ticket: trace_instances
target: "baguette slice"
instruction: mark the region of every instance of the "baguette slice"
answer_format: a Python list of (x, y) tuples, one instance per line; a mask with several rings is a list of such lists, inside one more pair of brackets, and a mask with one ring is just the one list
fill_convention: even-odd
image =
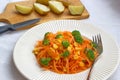
[(41, 4), (48, 5), (48, 1), (50, 0), (36, 0), (36, 2)]
[(52, 0), (54, 1), (49, 1), (49, 5), (51, 10), (55, 13), (58, 14), (62, 14), (60, 13), (64, 12), (65, 7), (64, 6), (62, 3), (63, 2), (56, 1)]
[(81, 15), (83, 13), (84, 9), (85, 9), (83, 5), (77, 6), (69, 5), (68, 9), (69, 9), (71, 15)]
[(46, 15), (50, 10), (48, 7), (42, 4), (38, 3), (34, 3), (34, 7), (36, 12), (37, 12), (41, 15)]
[(56, 0), (62, 2), (65, 7), (68, 7), (71, 3), (67, 0)]
[(22, 14), (30, 14), (31, 13), (33, 8), (31, 7), (25, 6), (18, 4), (16, 4), (15, 7), (18, 12)]

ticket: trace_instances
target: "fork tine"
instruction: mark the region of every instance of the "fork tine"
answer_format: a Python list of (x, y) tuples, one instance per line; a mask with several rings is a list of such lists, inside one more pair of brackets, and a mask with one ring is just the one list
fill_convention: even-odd
[(92, 39), (93, 42), (97, 44), (99, 43), (97, 43), (98, 41), (97, 36), (93, 36)]
[(99, 41), (102, 45), (101, 35), (99, 33)]
[(95, 43), (98, 44), (98, 40), (96, 35), (95, 38)]
[(100, 48), (100, 53), (102, 53), (103, 49), (102, 41), (100, 33), (99, 35), (99, 43), (98, 44)]
[(95, 37), (92, 37), (93, 42), (95, 42)]
[(93, 41), (93, 42), (97, 44), (97, 51), (100, 53), (102, 53), (103, 49), (102, 41), (101, 36), (100, 34), (97, 35), (92, 37)]
[(100, 35), (98, 33), (97, 37), (98, 45), (100, 40)]

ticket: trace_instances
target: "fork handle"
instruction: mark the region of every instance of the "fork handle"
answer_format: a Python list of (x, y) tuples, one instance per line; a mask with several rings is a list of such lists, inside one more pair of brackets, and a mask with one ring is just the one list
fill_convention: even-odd
[(86, 80), (90, 80), (91, 72), (94, 66), (94, 63), (97, 61), (94, 60), (92, 65), (90, 69)]

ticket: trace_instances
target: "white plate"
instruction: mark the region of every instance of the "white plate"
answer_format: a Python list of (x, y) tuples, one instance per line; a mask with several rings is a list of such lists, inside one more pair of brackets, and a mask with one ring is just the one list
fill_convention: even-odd
[(91, 80), (104, 80), (108, 78), (116, 69), (118, 65), (119, 61), (119, 49), (112, 37), (108, 34), (98, 28), (97, 27), (90, 24), (81, 22), (82, 21), (72, 20), (60, 20), (56, 21), (52, 21), (38, 25), (29, 30), (20, 38), (16, 44), (15, 49), (14, 47), (13, 59), (17, 68), (27, 79), (32, 80), (85, 80), (87, 76), (89, 69), (85, 71), (75, 74), (58, 74), (50, 71), (46, 71), (42, 70), (37, 63), (36, 59), (32, 51), (37, 40), (43, 39), (44, 34), (47, 32), (51, 32), (64, 31), (66, 30), (71, 31), (76, 29), (80, 31), (82, 35), (84, 35), (89, 38), (97, 34), (101, 34), (103, 42), (104, 51), (100, 58), (95, 65), (91, 76)]

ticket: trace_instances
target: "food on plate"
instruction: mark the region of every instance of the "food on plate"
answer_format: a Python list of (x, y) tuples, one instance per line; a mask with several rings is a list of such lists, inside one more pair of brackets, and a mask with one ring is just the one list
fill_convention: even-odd
[(36, 0), (37, 3), (42, 3), (40, 4), (48, 5), (48, 1), (50, 0)]
[(68, 8), (69, 10), (71, 15), (81, 15), (83, 13), (84, 9), (85, 9), (83, 5), (77, 6), (71, 5), (70, 4)]
[(52, 0), (54, 1), (49, 1), (49, 6), (52, 11), (57, 14), (62, 14), (60, 13), (64, 12), (65, 7), (64, 6), (62, 2), (56, 1)]
[(49, 70), (57, 73), (64, 74), (71, 74), (80, 72), (85, 70), (89, 68), (92, 64), (95, 59), (98, 55), (98, 53), (96, 49), (96, 44), (94, 43), (89, 39), (81, 35), (79, 31), (77, 30), (75, 30), (71, 32), (69, 31), (60, 31), (56, 33), (48, 32), (45, 33), (43, 40), (39, 40), (35, 45), (33, 52), (39, 65), (43, 68), (47, 70)]
[(46, 6), (42, 4), (38, 3), (34, 3), (34, 5), (35, 11), (42, 15), (46, 15), (50, 10), (49, 7)]
[(20, 4), (16, 4), (15, 7), (18, 12), (22, 14), (30, 14), (32, 11), (33, 7), (21, 5)]

